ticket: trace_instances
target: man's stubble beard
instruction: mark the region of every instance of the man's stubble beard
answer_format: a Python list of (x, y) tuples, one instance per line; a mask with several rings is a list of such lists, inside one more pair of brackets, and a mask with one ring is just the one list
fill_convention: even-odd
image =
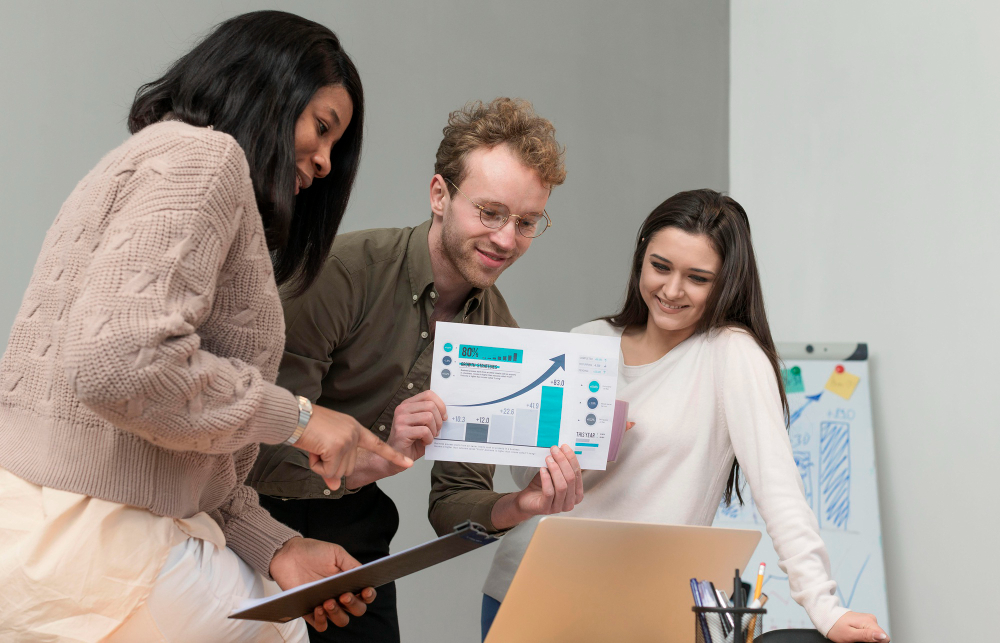
[[(516, 246), (512, 256), (504, 267), (493, 276), (487, 276), (482, 270), (476, 257), (475, 240), (464, 240), (468, 247), (463, 247), (463, 239), (446, 220), (442, 227), (441, 238), (441, 246), (443, 255), (469, 284), (478, 289), (487, 289), (493, 286), (499, 276), (520, 256)], [(486, 250), (493, 251), (492, 247)]]

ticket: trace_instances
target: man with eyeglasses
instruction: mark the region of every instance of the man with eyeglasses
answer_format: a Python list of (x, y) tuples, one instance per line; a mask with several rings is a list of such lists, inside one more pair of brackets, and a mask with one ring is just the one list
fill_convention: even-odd
[[(435, 325), (440, 321), (513, 327), (517, 326), (494, 282), (552, 224), (545, 208), (551, 189), (564, 181), (563, 153), (550, 122), (536, 115), (527, 101), (500, 97), (489, 103), (473, 103), (451, 114), (438, 151), (430, 191), (431, 219), (413, 228), (367, 230), (338, 236), (322, 274), (304, 295), (285, 302), (286, 344), (277, 383), (321, 405), (353, 416), (383, 440), (415, 460), (438, 433), (448, 410), (438, 396), (429, 390)], [(248, 481), (261, 493), (261, 504), (276, 518), (308, 537), (338, 543), (363, 564), (386, 555), (400, 520), (394, 503), (374, 482), (401, 471), (386, 461), (360, 452), (352, 476), (327, 482), (309, 469), (308, 454), (293, 447), (264, 445)], [(493, 492), (494, 465), (436, 462), (433, 468), (429, 518), (439, 534), (466, 520), (474, 520), (493, 532), (503, 531), (535, 515), (568, 511), (583, 498), (579, 464), (570, 447), (553, 448), (546, 467), (521, 493), (501, 494)], [(310, 631), (311, 641), (399, 641), (394, 584), (381, 587), (366, 615), (333, 632)]]

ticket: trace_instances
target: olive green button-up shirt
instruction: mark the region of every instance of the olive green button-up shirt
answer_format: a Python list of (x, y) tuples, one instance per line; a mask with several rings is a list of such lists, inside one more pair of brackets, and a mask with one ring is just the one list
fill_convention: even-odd
[[(353, 416), (383, 440), (388, 439), (396, 406), (406, 399), (429, 388), (433, 354), (433, 332), (429, 324), (436, 300), (428, 240), (430, 220), (414, 228), (368, 230), (338, 235), (322, 273), (304, 295), (285, 301), (286, 343), (277, 383), (319, 405)], [(436, 462), (433, 468), (429, 518), (439, 534), (449, 532), (455, 524), (471, 519), (494, 531), (490, 517), (493, 505), (503, 495), (492, 492), (493, 465)], [(345, 493), (343, 485), (334, 492), (308, 467), (308, 454), (288, 445), (261, 445), (261, 451), (247, 482), (262, 494), (282, 498), (339, 498)], [(495, 286), (485, 290), (473, 290), (453, 322), (513, 327), (517, 326), (499, 292)]]

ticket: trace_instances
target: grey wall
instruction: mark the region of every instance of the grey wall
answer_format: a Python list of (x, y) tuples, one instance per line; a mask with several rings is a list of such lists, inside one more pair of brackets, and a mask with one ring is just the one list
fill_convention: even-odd
[(998, 590), (989, 573), (1000, 565), (994, 479), (1000, 436), (996, 407), (996, 359), (1000, 352), (997, 253), (1000, 219), (993, 196), (1000, 176), (1000, 41), (1000, 6), (991, 0), (966, 0), (950, 3), (770, 0), (732, 3), (731, 189), (751, 216), (775, 337), (787, 341), (868, 341), (871, 358), (871, 385), (887, 590), (893, 640), (920, 643), (981, 639), (984, 624), (959, 615), (995, 613)]
[[(556, 225), (498, 283), (522, 326), (562, 330), (613, 310), (623, 291), (633, 238), (640, 221), (658, 203), (681, 188), (727, 188), (729, 24), (727, 1), (686, 0), (608, 3), (567, 0), (552, 2), (467, 2), (438, 0), (412, 3), (326, 1), (273, 3), (330, 26), (339, 34), (362, 74), (368, 103), (366, 151), (358, 184), (343, 229), (413, 225), (428, 216), (428, 190), (434, 155), (448, 112), (473, 99), (510, 95), (527, 98), (556, 125), (558, 138), (567, 148), (568, 181), (554, 192), (548, 207)], [(260, 2), (177, 0), (170, 2), (0, 2), (0, 222), (0, 342), (4, 345), (45, 231), (74, 184), (107, 152), (126, 138), (124, 119), (137, 86), (152, 79), (218, 21), (250, 9), (268, 8)], [(401, 582), (399, 603), (405, 641), (471, 641), (478, 634), (479, 592), (492, 551), (482, 551)], [(425, 518), (428, 463), (419, 463), (416, 469), (383, 485), (400, 505), (402, 526), (394, 544), (398, 550), (433, 536)]]

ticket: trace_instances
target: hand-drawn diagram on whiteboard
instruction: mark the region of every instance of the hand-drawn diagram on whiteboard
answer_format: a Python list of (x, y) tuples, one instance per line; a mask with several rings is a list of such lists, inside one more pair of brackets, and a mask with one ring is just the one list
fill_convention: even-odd
[[(833, 577), (838, 583), (838, 594), (842, 604), (852, 610), (874, 614), (883, 628), (889, 629), (877, 491), (867, 360), (793, 359), (785, 357), (783, 374), (790, 408), (789, 438), (807, 502), (815, 514), (830, 556)], [(790, 596), (787, 577), (777, 564), (777, 556), (748, 488), (744, 486), (745, 505), (720, 506), (713, 525), (728, 527), (756, 527), (762, 531), (762, 539), (752, 559), (744, 579), (753, 582), (752, 573), (760, 562), (768, 563), (763, 591), (769, 596), (765, 629), (814, 627), (804, 611)]]

